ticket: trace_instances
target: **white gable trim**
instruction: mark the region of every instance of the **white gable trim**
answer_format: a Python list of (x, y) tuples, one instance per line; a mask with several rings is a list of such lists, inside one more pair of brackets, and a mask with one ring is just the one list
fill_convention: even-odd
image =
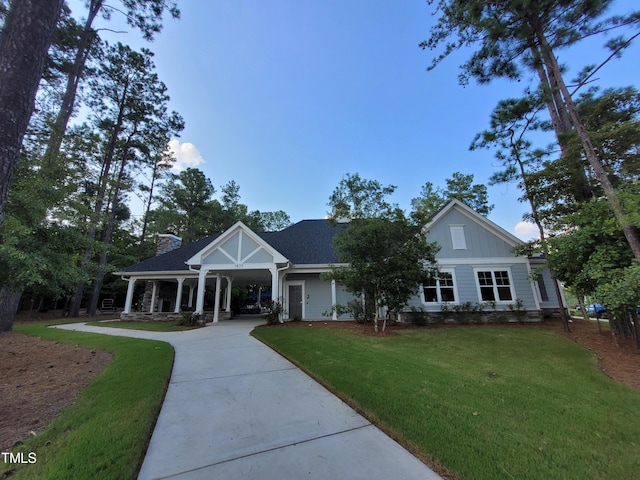
[(512, 247), (523, 245), (524, 242), (501, 227), (458, 200), (454, 199), (449, 202), (446, 206), (442, 208), (424, 228), (425, 233), (427, 233), (453, 209), (455, 209), (473, 221), (478, 223)]
[[(240, 221), (235, 224), (185, 262), (191, 267), (202, 265), (203, 260), (217, 250), (223, 255), (229, 259), (229, 263), (224, 266), (233, 265), (237, 268), (245, 268), (245, 263), (253, 256), (260, 251), (264, 250), (274, 258), (274, 264), (283, 264), (289, 261), (279, 252), (266, 242)], [(246, 236), (259, 246), (243, 257), (242, 256), (242, 240)], [(222, 245), (236, 234), (239, 234), (237, 252), (230, 252), (221, 247)], [(258, 264), (247, 264), (246, 268), (256, 268)]]

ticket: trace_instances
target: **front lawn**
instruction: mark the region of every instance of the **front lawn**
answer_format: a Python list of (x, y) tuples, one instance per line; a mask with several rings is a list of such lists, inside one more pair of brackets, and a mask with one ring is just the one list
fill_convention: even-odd
[(432, 328), (401, 330), (394, 336), (367, 336), (352, 330), (312, 328), (272, 327), (255, 329), (253, 335), (294, 361), (428, 463), (461, 479), (629, 479), (639, 478), (640, 472), (640, 424), (637, 408), (640, 403), (640, 392), (610, 379), (599, 371), (592, 353), (549, 330), (507, 327)]
[(46, 339), (71, 343), (94, 349), (103, 349), (112, 352), (114, 357), (104, 370), (84, 391), (76, 403), (65, 411), (43, 432), (16, 448), (14, 452), (36, 453), (37, 463), (20, 465), (10, 478), (23, 479), (115, 479), (135, 478), (140, 467), (163, 400), (170, 376), (174, 356), (173, 347), (163, 342), (93, 334), (48, 328), (42, 323), (15, 325), (15, 330)]

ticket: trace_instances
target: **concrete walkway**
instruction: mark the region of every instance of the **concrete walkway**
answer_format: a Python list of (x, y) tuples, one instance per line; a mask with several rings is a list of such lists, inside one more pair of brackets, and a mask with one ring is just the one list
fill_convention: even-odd
[(248, 334), (261, 320), (232, 320), (195, 330), (171, 333), (148, 332), (74, 324), (62, 325), (57, 328), (165, 341), (175, 348), (175, 361), (168, 390), (138, 479), (216, 479), (295, 480), (304, 478), (334, 480), (353, 479), (437, 479), (441, 478), (365, 419), (291, 363)]

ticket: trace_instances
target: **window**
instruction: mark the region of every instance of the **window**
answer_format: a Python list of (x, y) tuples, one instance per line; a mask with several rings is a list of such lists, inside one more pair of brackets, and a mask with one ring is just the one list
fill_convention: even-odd
[(549, 301), (549, 297), (546, 288), (542, 274), (538, 274), (537, 277), (537, 281), (540, 293), (541, 300), (544, 301)]
[(513, 300), (513, 296), (511, 288), (511, 284), (508, 270), (487, 270), (485, 271), (477, 271), (477, 278), (480, 291), (481, 301), (509, 301)]
[(453, 274), (450, 272), (440, 272), (437, 278), (432, 278), (430, 281), (423, 285), (423, 290), (424, 302), (427, 303), (455, 302), (455, 298)]
[(464, 230), (464, 225), (450, 225), (450, 230), (452, 241), (452, 248), (455, 250), (462, 250), (466, 249), (466, 242)]

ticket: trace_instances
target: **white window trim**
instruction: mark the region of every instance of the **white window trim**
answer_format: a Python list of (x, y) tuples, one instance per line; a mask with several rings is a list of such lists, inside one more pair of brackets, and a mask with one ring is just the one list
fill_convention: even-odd
[(430, 306), (439, 305), (443, 303), (452, 304), (458, 304), (459, 302), (458, 286), (455, 272), (455, 268), (439, 268), (439, 272), (443, 273), (447, 273), (451, 274), (452, 279), (453, 283), (453, 287), (455, 302), (443, 302), (441, 298), (440, 286), (436, 289), (437, 295), (438, 300), (434, 302), (429, 302), (425, 301), (424, 290), (424, 285), (420, 283), (419, 289), (419, 293), (422, 305)]
[[(473, 267), (474, 279), (476, 284), (478, 303), (486, 302), (482, 298), (481, 288), (477, 273), (481, 271), (491, 271), (492, 275), (494, 295), (496, 304), (505, 305), (514, 303), (517, 299), (514, 282), (514, 278), (510, 266), (493, 266)], [(509, 286), (512, 299), (510, 300), (499, 300), (499, 297), (497, 288), (498, 286), (495, 281), (495, 271), (507, 271), (509, 279)]]

